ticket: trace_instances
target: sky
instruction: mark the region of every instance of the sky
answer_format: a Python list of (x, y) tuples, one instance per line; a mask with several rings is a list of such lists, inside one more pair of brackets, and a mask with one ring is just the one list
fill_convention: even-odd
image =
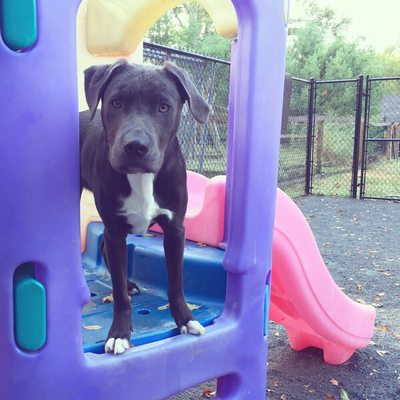
[[(349, 42), (356, 37), (362, 36), (366, 38), (366, 43), (370, 45), (379, 51), (383, 51), (387, 47), (393, 45), (400, 47), (400, 0), (317, 0), (318, 4), (322, 6), (328, 6), (336, 11), (339, 16), (347, 17), (353, 19), (347, 32), (347, 38)], [(291, 0), (291, 6), (290, 17), (294, 19), (302, 16), (303, 12), (300, 6), (300, 0)]]

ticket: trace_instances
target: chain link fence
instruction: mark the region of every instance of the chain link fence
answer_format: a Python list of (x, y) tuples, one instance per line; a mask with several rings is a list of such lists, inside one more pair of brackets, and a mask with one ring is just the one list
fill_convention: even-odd
[(400, 164), (399, 160), (400, 148), (400, 77), (396, 78), (371, 78), (367, 77), (366, 86), (366, 109), (364, 127), (364, 136), (363, 140), (364, 144), (364, 155), (362, 173), (362, 183), (361, 198), (369, 198), (400, 199)]
[[(366, 89), (364, 93), (363, 76), (357, 79), (322, 81), (293, 78), (289, 117), (286, 132), (282, 131), (278, 186), (293, 197), (307, 194), (361, 197), (400, 199), (400, 167), (399, 160), (400, 132), (400, 78), (367, 78)], [(227, 141), (230, 62), (220, 60), (149, 43), (144, 43), (144, 62), (159, 65), (169, 59), (188, 72), (196, 86), (212, 107), (209, 121), (204, 125), (197, 123), (185, 105), (178, 136), (188, 169), (195, 171), (210, 177), (226, 173), (226, 147)], [(365, 121), (362, 120), (362, 111), (365, 106)]]
[(144, 62), (156, 65), (161, 65), (167, 60), (172, 61), (187, 72), (202, 95), (212, 107), (208, 122), (203, 125), (196, 122), (186, 104), (184, 107), (178, 136), (188, 169), (205, 175), (209, 177), (226, 173), (226, 146), (227, 142), (229, 85), (230, 63), (225, 61), (198, 55), (166, 47), (144, 42), (143, 53)]
[(286, 132), (282, 132), (280, 144), (279, 174), (278, 181), (278, 186), (292, 197), (300, 196), (305, 194), (305, 179), (307, 172), (306, 164), (308, 140), (308, 112), (309, 108), (310, 82), (301, 79), (293, 78), (288, 122)]
[(313, 120), (312, 141), (313, 141), (312, 152), (311, 194), (321, 195), (352, 196), (352, 188), (354, 168), (353, 162), (354, 150), (356, 117), (356, 109), (358, 90), (357, 79), (338, 81), (317, 81), (315, 87), (315, 100)]

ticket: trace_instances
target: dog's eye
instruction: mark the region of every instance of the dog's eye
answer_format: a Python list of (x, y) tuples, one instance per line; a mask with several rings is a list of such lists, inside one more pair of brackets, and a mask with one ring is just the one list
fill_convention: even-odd
[(120, 108), (122, 107), (122, 103), (121, 100), (117, 99), (113, 99), (111, 102), (112, 106), (115, 108)]
[(159, 110), (161, 113), (165, 113), (165, 112), (169, 111), (170, 107), (169, 105), (165, 104), (161, 104), (159, 108)]

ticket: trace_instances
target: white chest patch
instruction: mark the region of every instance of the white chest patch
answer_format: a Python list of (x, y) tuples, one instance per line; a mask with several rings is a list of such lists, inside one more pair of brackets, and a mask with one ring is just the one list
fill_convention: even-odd
[(160, 208), (154, 197), (153, 188), (154, 174), (150, 173), (143, 173), (141, 174), (128, 174), (127, 177), (131, 188), (131, 192), (129, 196), (121, 199), (122, 201), (122, 206), (118, 213), (127, 218), (127, 221), (132, 227), (131, 233), (145, 233), (153, 219), (160, 215), (166, 215), (169, 219), (173, 219), (173, 213), (167, 209)]

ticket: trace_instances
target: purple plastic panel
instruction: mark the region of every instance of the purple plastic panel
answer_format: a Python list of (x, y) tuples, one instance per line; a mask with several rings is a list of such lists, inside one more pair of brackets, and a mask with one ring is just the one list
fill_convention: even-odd
[[(285, 31), (282, 0), (233, 0), (239, 19), (239, 37), (233, 69), (234, 124), (230, 126), (229, 189), (229, 227), (225, 266), (228, 272), (227, 302), (223, 316), (208, 328), (205, 337), (181, 336), (132, 349), (122, 356), (83, 354), (80, 326), (80, 309), (89, 296), (81, 267), (79, 231), (79, 178), (78, 119), (75, 38), (75, 23), (78, 0), (38, 0), (38, 41), (31, 50), (21, 53), (12, 52), (0, 41), (0, 152), (2, 157), (0, 203), (0, 317), (0, 398), (8, 400), (84, 400), (91, 399), (104, 400), (161, 399), (208, 379), (224, 376), (218, 381), (218, 399), (265, 399), (267, 341), (263, 334), (264, 284), (271, 267), (271, 250), (278, 158), (284, 71)], [(19, 350), (15, 345), (13, 329), (12, 279), (16, 266), (29, 261), (34, 262), (47, 291), (47, 342), (40, 351), (29, 353)]]

